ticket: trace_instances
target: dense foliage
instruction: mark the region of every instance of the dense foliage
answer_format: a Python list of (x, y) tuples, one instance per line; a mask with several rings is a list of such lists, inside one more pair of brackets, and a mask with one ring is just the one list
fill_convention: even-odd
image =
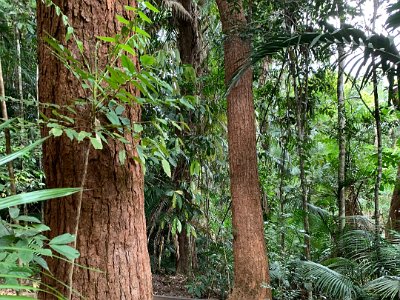
[[(400, 196), (399, 97), (398, 81), (400, 72), (398, 42), (400, 3), (372, 1), (257, 1), (245, 4), (249, 27), (239, 29), (242, 36), (251, 39), (252, 51), (247, 61), (241, 61), (235, 77), (226, 89), (224, 85), (223, 36), (216, 4), (211, 1), (191, 2), (190, 10), (180, 2), (163, 0), (158, 3), (140, 2), (138, 8), (128, 7), (137, 17), (132, 21), (116, 15), (123, 29), (116, 36), (98, 37), (99, 43), (108, 43), (112, 48), (106, 68), (93, 71), (64, 46), (64, 42), (48, 37), (48, 43), (54, 53), (79, 80), (89, 96), (85, 99), (94, 111), (90, 131), (76, 131), (73, 126), (82, 98), (69, 107), (54, 107), (54, 119), (42, 116), (37, 94), (37, 82), (35, 1), (0, 0), (0, 59), (4, 83), (4, 93), (0, 100), (7, 105), (9, 121), (2, 115), (0, 147), (0, 217), (0, 289), (39, 291), (40, 276), (48, 276), (45, 258), (60, 254), (72, 263), (80, 255), (74, 248), (74, 231), (48, 241), (43, 232), (50, 230), (42, 221), (41, 201), (83, 191), (79, 189), (47, 190), (42, 169), (40, 144), (46, 139), (65, 135), (78, 142), (89, 140), (92, 151), (101, 151), (110, 139), (128, 145), (123, 133), (129, 132), (136, 141), (140, 140), (135, 159), (145, 170), (145, 210), (149, 253), (153, 274), (184, 274), (187, 289), (192, 296), (226, 298), (232, 289), (233, 267), (231, 201), (228, 162), (226, 96), (249, 67), (254, 70), (253, 86), (256, 117), (257, 151), (265, 238), (267, 243), (273, 299), (398, 299), (400, 295), (400, 245), (395, 216), (396, 202)], [(182, 48), (182, 21), (196, 29), (196, 50)], [(134, 102), (142, 106), (142, 122), (131, 124), (124, 114), (125, 105)], [(76, 46), (84, 61), (87, 56), (67, 19), (64, 23), (68, 40)], [(345, 101), (343, 111), (338, 110), (340, 60), (345, 60), (343, 93)], [(340, 228), (339, 207), (340, 184), (344, 189), (346, 205), (344, 230)], [(345, 181), (339, 184), (340, 161), (339, 143), (345, 141)], [(12, 154), (6, 151), (6, 130), (10, 132)], [(117, 157), (122, 164), (129, 158), (122, 149)], [(40, 131), (48, 127), (51, 137), (40, 138)], [(190, 50), (195, 58), (190, 64), (183, 53)], [(140, 92), (140, 96), (133, 95), (128, 81)], [(345, 121), (343, 132), (338, 121), (343, 112)], [(338, 47), (344, 47), (346, 54), (339, 58)], [(59, 293), (49, 287), (48, 291), (63, 299)], [(140, 58), (137, 66), (132, 59), (133, 55)], [(13, 173), (7, 167), (12, 161)], [(373, 6), (372, 16), (366, 12)], [(50, 0), (47, 5), (57, 7)], [(100, 53), (91, 53), (93, 59)]]

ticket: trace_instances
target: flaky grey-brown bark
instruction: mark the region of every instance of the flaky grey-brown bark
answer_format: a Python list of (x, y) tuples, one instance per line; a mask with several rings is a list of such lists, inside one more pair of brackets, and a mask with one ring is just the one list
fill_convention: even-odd
[[(229, 299), (238, 300), (259, 300), (272, 299), (270, 288), (266, 287), (269, 282), (268, 263), (266, 254), (261, 205), (261, 196), (258, 176), (255, 129), (255, 116), (252, 89), (252, 72), (249, 68), (227, 95), (228, 137), (230, 176), (230, 181), (232, 202), (234, 269), (234, 289)], [(226, 36), (224, 44), (225, 74), (225, 81), (228, 86), (236, 71), (250, 54), (250, 41), (240, 34), (247, 25), (241, 1), (229, 2), (225, 0), (217, 0), (223, 31)]]
[[(89, 158), (85, 188), (83, 195), (77, 247), (81, 254), (76, 263), (101, 270), (102, 272), (75, 267), (72, 286), (86, 298), (103, 300), (116, 299), (129, 299), (147, 300), (152, 299), (151, 273), (147, 245), (144, 211), (143, 175), (140, 165), (132, 159), (128, 159), (122, 166), (118, 159), (118, 151), (124, 148), (129, 155), (136, 155), (135, 143), (127, 133), (126, 138), (131, 141), (132, 145), (121, 145), (110, 139), (103, 150), (92, 150)], [(65, 28), (53, 9), (44, 6), (42, 2), (38, 0), (39, 76), (39, 98), (42, 103), (52, 103), (62, 106), (71, 105), (75, 99), (86, 97), (77, 79), (52, 55), (43, 40), (47, 33), (62, 41), (65, 33)], [(83, 47), (92, 60), (95, 52), (96, 36), (112, 36), (117, 32), (119, 24), (115, 19), (116, 14), (125, 15), (122, 5), (136, 5), (128, 1), (72, 1), (60, 0), (55, 2), (69, 18), (77, 36), (83, 43)], [(63, 137), (48, 140), (43, 146), (43, 160), (47, 187), (76, 187), (81, 185), (84, 168), (86, 142), (78, 143)], [(74, 232), (77, 209), (77, 195), (58, 200), (53, 200), (46, 203), (45, 212), (45, 223), (51, 227), (50, 238), (66, 232)], [(48, 262), (52, 275), (62, 282), (67, 282), (70, 267), (64, 262), (55, 259)], [(76, 130), (88, 130), (90, 111), (86, 106), (78, 106), (75, 126)], [(134, 105), (126, 109), (127, 116), (133, 122), (140, 121), (140, 107)], [(66, 294), (66, 289), (48, 277), (43, 277), (44, 283), (56, 287)], [(103, 55), (99, 57), (100, 68), (106, 64), (106, 57)], [(40, 293), (40, 299), (55, 299), (51, 295)], [(49, 118), (52, 114), (51, 109), (43, 109)], [(107, 49), (101, 47), (100, 54), (105, 54)], [(79, 299), (76, 295), (72, 299)], [(48, 134), (44, 129), (43, 134)]]

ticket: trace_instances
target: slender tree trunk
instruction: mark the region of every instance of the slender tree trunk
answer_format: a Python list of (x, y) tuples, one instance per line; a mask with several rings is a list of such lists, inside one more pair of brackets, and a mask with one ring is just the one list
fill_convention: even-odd
[(296, 67), (296, 56), (292, 48), (289, 50), (290, 66), (290, 70), (293, 81), (293, 87), (295, 96), (296, 106), (296, 117), (297, 135), (298, 143), (297, 147), (299, 159), (300, 179), (301, 190), (302, 208), (304, 216), (303, 218), (304, 234), (304, 252), (305, 258), (309, 260), (311, 257), (310, 253), (311, 249), (310, 240), (308, 208), (308, 189), (306, 176), (305, 171), (306, 156), (305, 155), (305, 104), (302, 97), (301, 92), (298, 86), (296, 76), (297, 76)]
[[(346, 152), (346, 141), (345, 134), (346, 114), (345, 110), (344, 87), (344, 78), (345, 56), (345, 50), (343, 44), (338, 44), (338, 58), (339, 62), (338, 67), (337, 92), (338, 110), (338, 134), (339, 154), (338, 159), (339, 163), (338, 172), (338, 195), (339, 217), (339, 230), (342, 234), (345, 227), (346, 221), (345, 215), (346, 211), (345, 183)], [(344, 24), (344, 21), (342, 17), (343, 16), (339, 16), (341, 21), (341, 28)], [(342, 14), (341, 9), (339, 9), (339, 14)]]
[(284, 186), (285, 179), (286, 165), (286, 157), (287, 153), (286, 148), (286, 143), (283, 143), (281, 148), (282, 154), (281, 153), (280, 177), (279, 192), (280, 214), (280, 223), (281, 229), (280, 240), (279, 242), (281, 246), (281, 251), (284, 252), (285, 250), (285, 231), (283, 230), (285, 227), (285, 220), (284, 216), (285, 210)]
[[(197, 5), (191, 0), (179, 0), (185, 10), (187, 11), (187, 15), (182, 16), (180, 13), (174, 13), (174, 18), (178, 32), (177, 42), (182, 64), (190, 64), (195, 70), (196, 74), (201, 73), (201, 43), (198, 18)], [(196, 243), (195, 238), (191, 235), (188, 236), (186, 230), (186, 223), (183, 223), (183, 229), (181, 233), (178, 233), (178, 240), (179, 248), (177, 258), (176, 271), (180, 274), (189, 275), (195, 266), (197, 260), (196, 253)], [(179, 173), (180, 176), (174, 178), (175, 186), (179, 187), (180, 183), (190, 181), (189, 165), (186, 161), (186, 158), (182, 158), (178, 165), (182, 165), (187, 170), (183, 170)], [(193, 123), (189, 115), (187, 123), (191, 131), (196, 129), (196, 124)], [(191, 94), (195, 94), (197, 90), (188, 91), (183, 89), (183, 93)], [(190, 138), (189, 133), (185, 131), (180, 133), (181, 137), (185, 135)], [(187, 18), (189, 14), (192, 18)], [(190, 201), (190, 199), (185, 200)]]
[(378, 87), (376, 69), (373, 72), (373, 85), (374, 103), (375, 107), (374, 112), (376, 127), (376, 142), (378, 158), (377, 165), (377, 169), (374, 192), (374, 204), (375, 208), (374, 212), (375, 224), (377, 233), (377, 237), (379, 235), (380, 227), (380, 222), (379, 193), (382, 176), (382, 136), (381, 123), (379, 102)]
[[(137, 156), (134, 140), (127, 134), (125, 138), (131, 141), (131, 145), (121, 145), (110, 139), (103, 150), (92, 151), (89, 158), (82, 203), (77, 247), (81, 255), (77, 263), (101, 270), (101, 272), (75, 267), (73, 275), (73, 287), (86, 298), (103, 300), (116, 299), (128, 299), (147, 300), (152, 299), (152, 289), (150, 265), (147, 248), (146, 229), (144, 212), (143, 174), (140, 165), (132, 159), (128, 159), (123, 166), (118, 161), (118, 151), (124, 149), (128, 153), (127, 157)], [(85, 99), (85, 92), (78, 81), (52, 54), (42, 39), (49, 34), (62, 41), (65, 36), (65, 28), (53, 9), (47, 7), (39, 0), (37, 10), (39, 50), (39, 102), (61, 105), (72, 105), (77, 98)], [(123, 10), (123, 5), (133, 5), (127, 1), (71, 1), (59, 0), (55, 2), (68, 17), (87, 54), (94, 55), (96, 46), (96, 36), (112, 36), (117, 32), (119, 24), (115, 20), (116, 13), (129, 18)], [(81, 185), (85, 170), (85, 155), (86, 143), (78, 143), (63, 136), (46, 141), (43, 148), (43, 163), (46, 176), (47, 187), (76, 187)], [(75, 221), (78, 208), (78, 196), (48, 201), (45, 208), (45, 223), (51, 227), (50, 238), (66, 232), (73, 232), (76, 225)], [(48, 263), (53, 276), (62, 282), (68, 282), (70, 268), (67, 263), (52, 258)], [(75, 130), (88, 130), (91, 110), (82, 105), (76, 108)], [(126, 116), (133, 122), (140, 121), (140, 107), (135, 105), (126, 108)], [(106, 61), (107, 46), (102, 46), (99, 51), (99, 68), (105, 67)], [(66, 292), (66, 288), (46, 276), (42, 280), (47, 284), (57, 287), (61, 291)], [(54, 299), (49, 295), (40, 293), (40, 299)], [(49, 117), (53, 115), (50, 109), (44, 109), (44, 113)], [(72, 47), (72, 52), (77, 53), (76, 49)], [(43, 134), (47, 135), (47, 130), (43, 130)]]
[[(7, 106), (5, 96), (5, 89), (2, 68), (1, 59), (0, 62), (0, 100), (2, 117), (4, 121), (8, 121), (8, 117)], [(10, 187), (11, 195), (15, 195), (16, 193), (16, 183), (13, 165), (13, 161), (7, 163), (8, 172), (10, 180)], [(11, 139), (10, 130), (7, 128), (4, 129), (5, 139), (5, 151), (7, 155), (11, 154), (12, 153), (11, 146)]]
[(23, 120), (24, 118), (24, 110), (23, 93), (23, 89), (22, 70), (21, 49), (21, 35), (19, 30), (15, 24), (15, 31), (16, 45), (17, 63), (18, 63), (17, 67), (18, 87), (18, 92), (20, 103), (20, 116)]
[[(269, 283), (268, 261), (266, 254), (261, 205), (261, 198), (257, 165), (255, 126), (255, 116), (252, 89), (252, 72), (249, 68), (230, 91), (227, 96), (229, 162), (230, 168), (230, 180), (232, 203), (234, 267), (234, 287), (230, 299), (235, 300), (259, 300), (272, 299), (270, 287), (264, 286)], [(232, 3), (225, 0), (216, 0), (220, 12), (223, 32), (227, 35), (224, 44), (225, 72), (225, 81), (228, 86), (236, 71), (250, 55), (250, 41), (241, 36), (241, 32), (246, 28), (247, 24), (241, 0)]]

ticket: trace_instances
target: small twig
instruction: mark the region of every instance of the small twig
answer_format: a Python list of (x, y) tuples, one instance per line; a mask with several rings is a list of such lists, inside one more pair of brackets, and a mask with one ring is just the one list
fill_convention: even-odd
[[(74, 233), (75, 239), (72, 246), (75, 250), (77, 246), (77, 237), (78, 233), (82, 207), (83, 194), (83, 190), (86, 183), (87, 172), (88, 170), (88, 165), (90, 150), (90, 143), (89, 141), (85, 152), (83, 173), (81, 181), (81, 189), (78, 195), (78, 199), (77, 212), (75, 220), (75, 224)], [(73, 276), (75, 263), (75, 259), (72, 259), (70, 268), (68, 276), (68, 287), (69, 285), (68, 295), (67, 299), (71, 300), (72, 298), (73, 286)]]

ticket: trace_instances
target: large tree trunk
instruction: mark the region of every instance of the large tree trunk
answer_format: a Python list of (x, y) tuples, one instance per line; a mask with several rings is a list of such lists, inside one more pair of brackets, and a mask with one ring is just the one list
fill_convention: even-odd
[[(143, 174), (141, 167), (131, 159), (121, 165), (118, 159), (118, 150), (124, 149), (132, 155), (136, 155), (135, 144), (123, 146), (110, 139), (102, 151), (93, 150), (89, 157), (85, 188), (83, 195), (77, 245), (81, 255), (77, 263), (104, 271), (101, 272), (75, 267), (73, 277), (73, 287), (88, 299), (135, 299), (139, 300), (152, 299), (152, 290), (150, 264), (147, 249), (146, 230), (144, 212)], [(44, 6), (43, 2), (38, 0), (39, 74), (39, 92), (40, 102), (61, 105), (71, 105), (76, 98), (86, 98), (78, 80), (52, 55), (43, 40), (47, 33), (62, 41), (65, 34), (65, 28), (53, 9)], [(135, 5), (127, 1), (77, 1), (54, 1), (68, 17), (75, 30), (75, 34), (83, 43), (83, 47), (92, 62), (95, 52), (96, 36), (110, 36), (115, 34), (118, 29), (118, 23), (115, 19), (115, 14), (124, 15), (123, 5)], [(47, 141), (43, 148), (43, 161), (46, 178), (47, 188), (81, 186), (84, 175), (86, 143), (78, 143), (63, 136)], [(78, 203), (78, 196), (46, 202), (45, 211), (45, 223), (51, 227), (50, 238), (66, 232), (73, 232), (75, 228)], [(54, 277), (64, 283), (68, 282), (70, 265), (55, 259), (48, 262), (50, 269)], [(75, 125), (78, 130), (88, 130), (88, 120), (91, 111), (86, 106), (79, 106)], [(128, 118), (133, 122), (140, 120), (140, 107), (134, 106), (126, 109)], [(105, 67), (107, 48), (100, 48), (99, 66)], [(66, 292), (65, 288), (48, 277), (44, 277), (43, 282)], [(40, 299), (54, 299), (51, 295), (40, 294)], [(52, 114), (51, 108), (43, 111), (49, 118)]]
[[(272, 299), (271, 290), (263, 285), (269, 283), (268, 261), (266, 255), (261, 205), (261, 197), (257, 166), (257, 161), (255, 127), (255, 118), (252, 89), (252, 71), (248, 69), (228, 94), (227, 98), (229, 162), (230, 168), (230, 179), (232, 203), (234, 267), (234, 289), (229, 299), (258, 300)], [(227, 35), (224, 44), (225, 68), (225, 83), (229, 84), (236, 71), (250, 54), (250, 41), (239, 35), (246, 25), (246, 21), (241, 1), (229, 2), (225, 0), (217, 0), (222, 24), (223, 32)]]

